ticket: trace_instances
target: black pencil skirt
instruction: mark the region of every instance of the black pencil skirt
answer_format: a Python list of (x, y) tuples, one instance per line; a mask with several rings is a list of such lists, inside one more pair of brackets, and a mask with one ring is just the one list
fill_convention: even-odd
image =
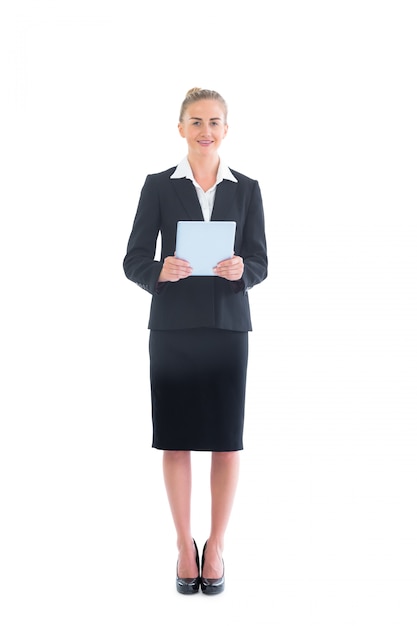
[(152, 447), (164, 450), (234, 451), (243, 449), (243, 436), (248, 348), (248, 333), (208, 328), (167, 331), (150, 331), (149, 344), (153, 434)]

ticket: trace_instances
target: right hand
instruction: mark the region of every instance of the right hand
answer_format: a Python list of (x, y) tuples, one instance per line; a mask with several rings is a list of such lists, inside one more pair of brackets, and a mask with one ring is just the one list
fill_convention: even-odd
[(158, 282), (176, 282), (182, 279), (186, 278), (191, 275), (192, 269), (188, 261), (176, 258), (175, 256), (170, 256), (165, 258)]

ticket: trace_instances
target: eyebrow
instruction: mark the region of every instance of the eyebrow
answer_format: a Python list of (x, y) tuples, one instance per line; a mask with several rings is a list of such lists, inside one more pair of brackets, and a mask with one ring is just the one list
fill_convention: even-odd
[[(192, 119), (200, 121), (202, 121), (203, 118), (197, 117), (192, 116), (192, 117), (188, 118), (191, 120)], [(214, 117), (209, 119), (211, 120), (209, 121), (218, 120), (222, 121), (222, 118), (218, 117)]]

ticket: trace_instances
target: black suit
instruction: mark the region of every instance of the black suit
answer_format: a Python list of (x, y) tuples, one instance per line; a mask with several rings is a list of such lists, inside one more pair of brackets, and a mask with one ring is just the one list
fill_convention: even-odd
[[(195, 187), (190, 179), (170, 179), (175, 167), (166, 171), (148, 176), (142, 190), (123, 265), (127, 277), (152, 294), (152, 300), (148, 327), (153, 330), (167, 330), (204, 327), (241, 331), (252, 330), (247, 290), (267, 277), (267, 256), (262, 198), (258, 182), (231, 169), (238, 183), (224, 179), (217, 187), (211, 220), (236, 220), (235, 254), (242, 257), (244, 262), (244, 271), (241, 281), (230, 281), (217, 277), (190, 277), (174, 282), (157, 283), (165, 257), (174, 255), (177, 221), (182, 220), (204, 220)], [(161, 257), (159, 261), (154, 259), (157, 239), (161, 231)]]

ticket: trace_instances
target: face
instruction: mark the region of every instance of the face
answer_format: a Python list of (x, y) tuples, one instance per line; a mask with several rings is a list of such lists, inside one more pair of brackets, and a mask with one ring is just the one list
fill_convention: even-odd
[(190, 105), (186, 110), (184, 116), (183, 121), (178, 124), (179, 131), (181, 136), (187, 140), (189, 156), (208, 156), (216, 154), (220, 146), (223, 139), (227, 135), (228, 126), (225, 120), (225, 116), (222, 104), (215, 100), (200, 100)]

